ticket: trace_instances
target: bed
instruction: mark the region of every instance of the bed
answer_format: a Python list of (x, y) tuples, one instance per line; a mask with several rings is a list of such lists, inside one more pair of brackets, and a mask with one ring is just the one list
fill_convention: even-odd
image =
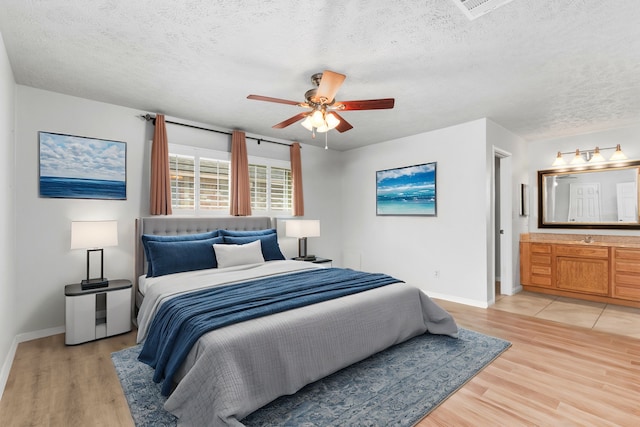
[[(306, 262), (274, 258), (273, 253), (265, 253), (272, 245), (274, 225), (268, 217), (200, 218), (151, 217), (136, 220), (136, 300), (139, 342), (145, 343), (140, 358), (156, 368), (156, 375), (168, 397), (164, 408), (177, 416), (181, 426), (213, 426), (242, 425), (242, 419), (279, 396), (294, 393), (306, 385), (391, 346), (426, 332), (457, 337), (457, 325), (450, 315), (417, 288), (380, 273), (369, 274), (346, 269), (328, 268)], [(157, 255), (140, 242), (153, 235), (186, 237), (201, 234), (199, 246), (213, 244), (217, 267), (158, 274), (156, 267), (162, 263), (150, 263), (146, 258), (157, 260)], [(221, 324), (196, 335), (176, 320), (196, 317), (189, 310)], [(262, 301), (283, 295), (295, 303), (291, 308), (264, 308), (268, 314), (263, 316), (248, 314), (265, 307)], [(197, 304), (203, 304), (212, 310), (236, 308), (237, 297), (250, 307), (212, 315)], [(219, 230), (238, 231), (223, 243), (207, 234)], [(247, 295), (258, 295), (262, 290), (259, 305), (247, 300)], [(303, 305), (289, 295), (297, 292), (306, 301)], [(236, 323), (225, 320), (247, 315)], [(317, 291), (326, 287), (329, 296)], [(340, 276), (338, 292), (333, 286)], [(147, 270), (153, 264), (155, 269), (150, 275)], [(226, 292), (236, 292), (232, 299)], [(187, 262), (198, 257), (190, 256)]]

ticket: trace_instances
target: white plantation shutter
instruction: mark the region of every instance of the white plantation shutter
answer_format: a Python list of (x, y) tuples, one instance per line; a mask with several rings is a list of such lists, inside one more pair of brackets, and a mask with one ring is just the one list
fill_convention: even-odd
[[(171, 176), (172, 206), (174, 213), (197, 213), (201, 211), (212, 213), (228, 213), (230, 204), (230, 190), (231, 166), (227, 153), (173, 144), (169, 144), (169, 157)], [(250, 157), (249, 163), (251, 203), (252, 211), (265, 215), (274, 214), (290, 214), (292, 207), (292, 177), (290, 168), (286, 168), (287, 162), (257, 157)]]
[(251, 205), (252, 210), (266, 211), (268, 208), (268, 171), (267, 166), (263, 165), (249, 164), (250, 185)]
[(199, 177), (199, 208), (205, 210), (223, 210), (228, 211), (229, 207), (230, 175), (230, 162), (204, 158), (200, 158)]
[(271, 167), (271, 183), (270, 188), (271, 204), (271, 210), (276, 211), (290, 211), (292, 207), (292, 193), (291, 170), (277, 167)]
[(173, 154), (169, 153), (170, 180), (172, 201), (172, 208), (181, 209), (193, 209), (195, 197), (195, 175), (194, 170), (195, 158), (192, 156), (186, 156)]

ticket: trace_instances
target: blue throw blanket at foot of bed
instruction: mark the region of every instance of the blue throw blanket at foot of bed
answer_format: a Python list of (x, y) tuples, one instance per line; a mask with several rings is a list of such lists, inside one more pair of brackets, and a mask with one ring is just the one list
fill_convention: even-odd
[(162, 394), (166, 396), (170, 394), (174, 375), (197, 340), (206, 332), (236, 323), (380, 287), (401, 281), (385, 274), (375, 274), (339, 268), (327, 268), (286, 274), (201, 290), (174, 297), (161, 305), (153, 321), (138, 360), (155, 368), (154, 381), (158, 382), (163, 381)]

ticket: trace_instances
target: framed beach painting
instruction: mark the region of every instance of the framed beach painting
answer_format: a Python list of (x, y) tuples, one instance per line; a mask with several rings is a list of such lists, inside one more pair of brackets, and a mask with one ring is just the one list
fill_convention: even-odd
[(46, 132), (40, 131), (39, 136), (39, 196), (46, 198), (104, 199), (115, 200), (126, 200), (126, 143), (124, 142)]
[(376, 212), (377, 216), (394, 215), (419, 216), (437, 216), (437, 195), (436, 176), (437, 162), (423, 164), (384, 170), (376, 171)]

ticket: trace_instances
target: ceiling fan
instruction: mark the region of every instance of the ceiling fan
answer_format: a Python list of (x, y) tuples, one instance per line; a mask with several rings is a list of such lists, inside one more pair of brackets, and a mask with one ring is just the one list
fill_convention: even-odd
[(282, 129), (303, 119), (302, 125), (311, 131), (315, 138), (315, 132), (327, 132), (331, 129), (335, 129), (342, 133), (353, 128), (337, 111), (388, 109), (394, 108), (394, 98), (348, 101), (335, 101), (335, 95), (347, 76), (326, 69), (323, 73), (316, 73), (311, 76), (311, 82), (315, 87), (305, 92), (305, 102), (299, 102), (257, 95), (248, 95), (248, 99), (286, 104), (298, 106), (310, 110), (298, 114), (273, 126), (273, 128)]

